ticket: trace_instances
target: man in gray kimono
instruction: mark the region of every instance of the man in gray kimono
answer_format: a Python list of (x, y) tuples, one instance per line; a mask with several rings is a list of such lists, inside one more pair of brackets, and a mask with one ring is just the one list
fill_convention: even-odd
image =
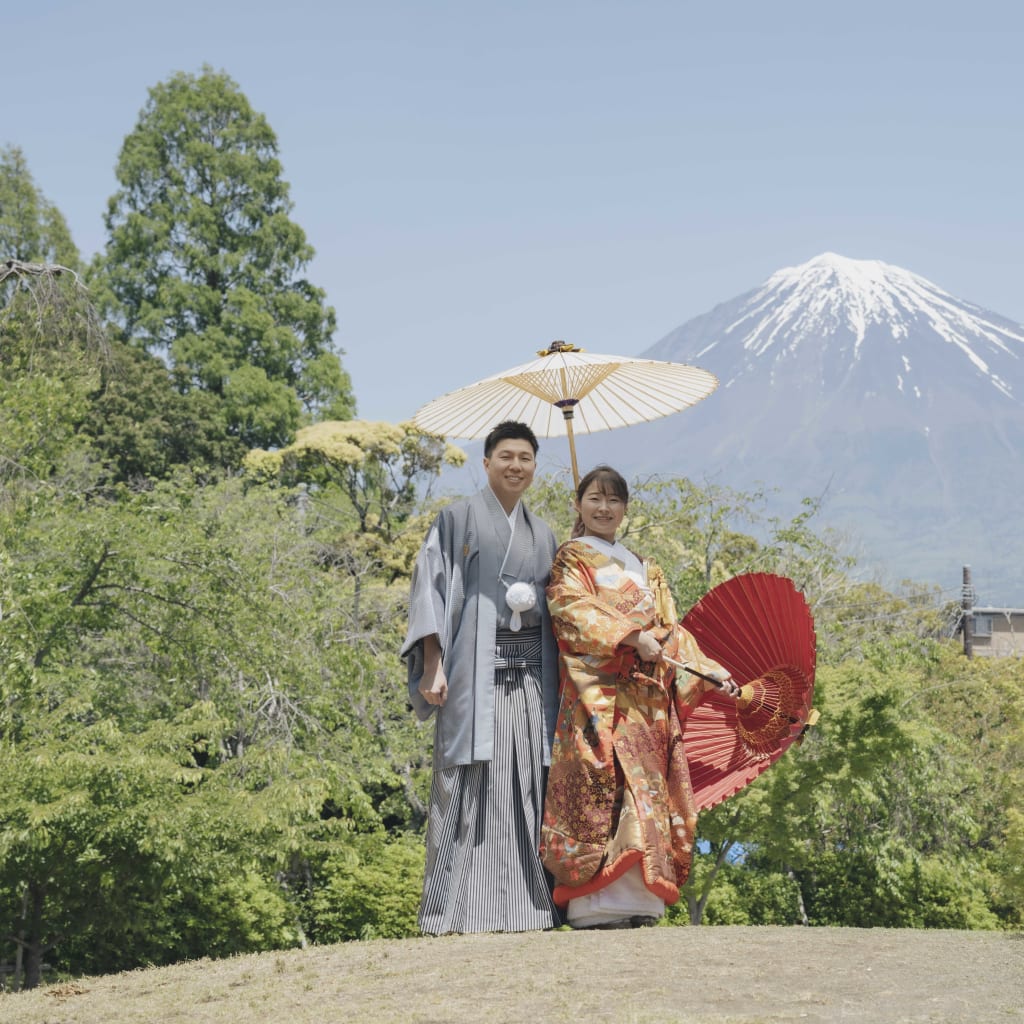
[(527, 425), (508, 420), (498, 425), (486, 438), (483, 459), (488, 484), (479, 493), (441, 510), (420, 551), (412, 578), (408, 630), (402, 653), (408, 664), (410, 701), (420, 720), (436, 715), (425, 881), (418, 924), (429, 934), (546, 929), (560, 923), (538, 851), (545, 782), (557, 710), (557, 653), (544, 595), (557, 542), (548, 526), (528, 512), (520, 498), (533, 481), (538, 443)]

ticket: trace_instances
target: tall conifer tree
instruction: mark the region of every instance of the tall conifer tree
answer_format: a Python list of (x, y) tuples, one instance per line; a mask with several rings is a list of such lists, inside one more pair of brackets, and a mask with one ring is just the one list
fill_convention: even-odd
[(36, 184), (29, 170), (23, 151), (17, 146), (0, 147), (0, 261), (15, 260), (26, 262), (59, 264), (75, 271), (79, 269), (80, 257), (66, 222), (58, 208), (46, 198)]
[(315, 254), (302, 229), (290, 219), (292, 205), (283, 175), (274, 131), (227, 75), (205, 67), (199, 75), (179, 73), (154, 87), (133, 131), (126, 137), (116, 169), (121, 188), (110, 198), (105, 220), (110, 238), (98, 267), (107, 310), (128, 340), (168, 359), (181, 391), (206, 390), (223, 400), (229, 431), (249, 446), (273, 446), (288, 442), (303, 419), (349, 418), (355, 413), (351, 386), (331, 339), (337, 322), (323, 291), (301, 276)]

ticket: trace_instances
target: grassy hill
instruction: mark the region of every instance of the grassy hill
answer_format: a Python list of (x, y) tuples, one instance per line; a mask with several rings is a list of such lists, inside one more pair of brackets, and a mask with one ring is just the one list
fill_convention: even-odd
[(535, 1022), (539, 1024), (667, 1024), (673, 1022), (756, 1024), (775, 1021), (976, 1024), (1018, 1021), (1024, 1014), (1024, 935), (976, 932), (727, 927), (657, 928), (634, 931), (560, 932), (364, 942), (177, 965), (51, 985), (32, 992), (0, 995), (0, 1024), (236, 1024), (240, 1020), (289, 1024), (410, 1024)]

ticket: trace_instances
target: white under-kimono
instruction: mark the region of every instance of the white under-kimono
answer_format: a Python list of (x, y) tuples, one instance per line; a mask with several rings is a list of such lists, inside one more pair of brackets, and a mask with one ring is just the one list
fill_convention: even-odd
[[(545, 785), (558, 703), (557, 651), (547, 611), (545, 589), (557, 544), (550, 528), (519, 503), (508, 516), (489, 487), (440, 511), (420, 551), (411, 582), (408, 631), (401, 653), (408, 665), (409, 700), (421, 721), (436, 713), (425, 879), (418, 924), (424, 932), (434, 934), (545, 929), (560, 922), (538, 851)], [(447, 701), (442, 709), (427, 703), (417, 689), (423, 673), (423, 638), (438, 636), (448, 685)], [(504, 597), (512, 583), (525, 583), (535, 590), (534, 608), (520, 612), (521, 629), (512, 631), (513, 614)]]

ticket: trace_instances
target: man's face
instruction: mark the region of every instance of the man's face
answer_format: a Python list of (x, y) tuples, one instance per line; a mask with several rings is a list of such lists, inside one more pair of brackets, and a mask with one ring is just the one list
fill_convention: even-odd
[(522, 439), (506, 439), (498, 441), (489, 458), (484, 458), (483, 462), (490, 488), (508, 513), (515, 504), (532, 482), (535, 471), (535, 457), (531, 443)]

